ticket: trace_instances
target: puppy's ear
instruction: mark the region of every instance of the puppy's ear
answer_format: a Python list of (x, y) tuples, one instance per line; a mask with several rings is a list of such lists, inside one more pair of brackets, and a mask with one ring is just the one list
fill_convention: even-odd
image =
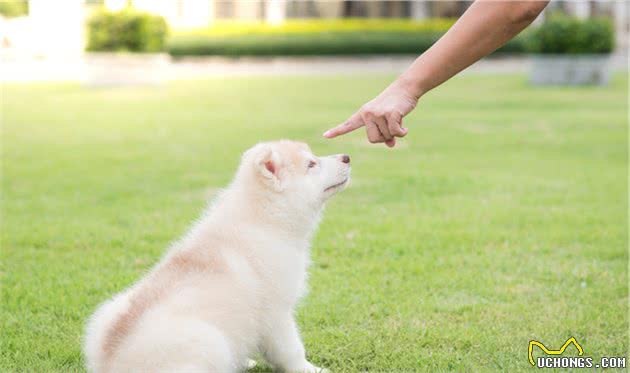
[(265, 183), (278, 191), (282, 190), (279, 174), (281, 165), (279, 155), (275, 152), (271, 146), (265, 146), (260, 151), (255, 160), (255, 167)]

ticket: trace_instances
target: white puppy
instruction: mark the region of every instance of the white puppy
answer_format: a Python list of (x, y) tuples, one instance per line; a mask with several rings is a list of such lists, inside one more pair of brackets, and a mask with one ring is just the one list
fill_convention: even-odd
[(88, 369), (93, 372), (202, 372), (225, 373), (245, 370), (248, 356), (260, 351), (276, 369), (291, 372), (316, 372), (321, 370), (307, 361), (293, 313), (297, 302), (305, 292), (310, 242), (325, 201), (346, 186), (350, 176), (350, 158), (346, 155), (315, 157), (306, 144), (288, 141), (258, 144), (243, 155), (241, 165), (233, 182), (216, 200), (208, 211), (180, 241), (174, 244), (162, 260), (141, 280), (99, 307), (88, 323), (84, 348)]

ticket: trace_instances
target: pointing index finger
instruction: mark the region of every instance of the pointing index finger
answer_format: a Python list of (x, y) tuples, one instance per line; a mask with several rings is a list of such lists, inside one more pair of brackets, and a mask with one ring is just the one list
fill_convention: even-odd
[(365, 125), (358, 113), (354, 113), (348, 120), (341, 124), (325, 132), (323, 136), (327, 138), (333, 138), (347, 133), (355, 130)]

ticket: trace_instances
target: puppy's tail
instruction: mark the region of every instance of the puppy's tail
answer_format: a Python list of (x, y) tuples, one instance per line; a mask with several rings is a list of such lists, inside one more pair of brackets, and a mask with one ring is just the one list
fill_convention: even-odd
[(83, 343), (83, 351), (88, 371), (93, 373), (105, 371), (106, 356), (104, 356), (103, 346), (107, 332), (113, 322), (123, 313), (127, 310), (129, 303), (127, 295), (123, 293), (108, 301), (99, 306), (96, 312), (92, 315), (87, 323), (85, 335)]

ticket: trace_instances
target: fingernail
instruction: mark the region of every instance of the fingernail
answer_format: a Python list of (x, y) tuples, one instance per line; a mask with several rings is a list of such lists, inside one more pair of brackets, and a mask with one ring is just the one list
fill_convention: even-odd
[(323, 137), (328, 137), (330, 135), (330, 131), (327, 131), (323, 133)]

